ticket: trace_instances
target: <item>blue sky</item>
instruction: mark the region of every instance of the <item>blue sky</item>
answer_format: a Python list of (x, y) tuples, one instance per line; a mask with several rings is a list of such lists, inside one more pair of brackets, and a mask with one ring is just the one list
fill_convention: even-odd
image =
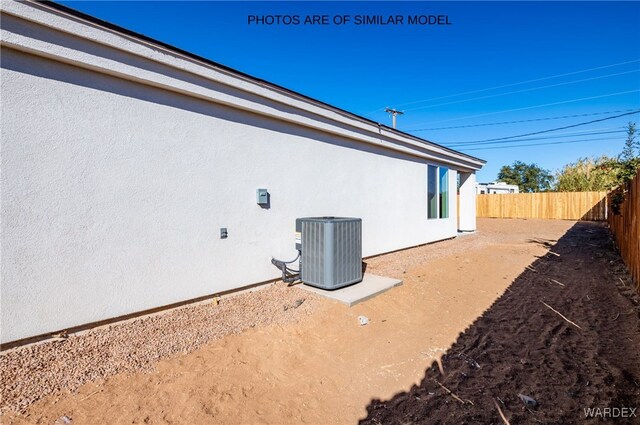
[[(395, 107), (406, 113), (397, 120), (399, 129), (487, 160), (487, 166), (477, 174), (480, 181), (494, 180), (500, 167), (516, 160), (535, 163), (553, 171), (580, 157), (619, 154), (625, 139), (623, 127), (628, 121), (640, 122), (640, 113), (571, 128), (529, 136), (519, 142), (488, 144), (484, 140), (538, 132), (609, 117), (640, 109), (640, 2), (204, 2), (142, 2), (61, 2), (84, 12), (285, 87), (386, 124), (391, 124), (384, 107)], [(308, 15), (350, 15), (352, 22), (345, 25), (249, 25), (248, 15), (298, 15), (302, 21)], [(404, 25), (354, 25), (355, 15), (403, 15)], [(406, 15), (448, 15), (451, 25), (425, 26), (406, 24)], [(535, 145), (509, 149), (514, 144)], [(513, 121), (525, 122), (493, 125)]]

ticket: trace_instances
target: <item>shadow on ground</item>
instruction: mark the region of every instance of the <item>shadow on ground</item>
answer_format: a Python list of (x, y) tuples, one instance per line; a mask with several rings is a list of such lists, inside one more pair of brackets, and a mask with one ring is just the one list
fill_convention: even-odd
[[(604, 408), (626, 408), (630, 410), (609, 410), (610, 415), (618, 414), (617, 423), (637, 423), (640, 417), (640, 300), (633, 290), (630, 278), (615, 249), (608, 230), (602, 223), (578, 222), (559, 241), (529, 240), (550, 248), (550, 252), (537, 260), (522, 273), (497, 301), (461, 335), (438, 363), (434, 362), (426, 372), (419, 386), (414, 385), (409, 392), (402, 392), (387, 400), (372, 400), (367, 409), (367, 416), (360, 424), (454, 423), (458, 424), (541, 423), (599, 423), (606, 419)], [(525, 406), (518, 394), (529, 396), (537, 401), (537, 406)]]

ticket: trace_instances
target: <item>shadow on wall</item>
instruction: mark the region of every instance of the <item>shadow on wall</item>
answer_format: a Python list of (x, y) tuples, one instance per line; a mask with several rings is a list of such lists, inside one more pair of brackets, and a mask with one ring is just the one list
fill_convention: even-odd
[(598, 202), (594, 203), (592, 207), (579, 219), (582, 221), (607, 221), (607, 215), (612, 212), (608, 211), (607, 202), (607, 197), (603, 196)]
[[(550, 252), (537, 260), (523, 272), (497, 301), (460, 336), (451, 348), (427, 370), (419, 386), (414, 385), (409, 392), (402, 392), (387, 400), (372, 400), (367, 409), (367, 416), (359, 424), (449, 423), (472, 424), (503, 423), (501, 412), (510, 423), (575, 423), (585, 420), (585, 408), (639, 408), (640, 393), (640, 298), (633, 291), (630, 278), (619, 256), (614, 250), (609, 232), (602, 223), (578, 222), (558, 242), (533, 239), (529, 241), (550, 248)], [(535, 404), (525, 405), (518, 394), (534, 398)], [(635, 420), (618, 418), (620, 424)]]

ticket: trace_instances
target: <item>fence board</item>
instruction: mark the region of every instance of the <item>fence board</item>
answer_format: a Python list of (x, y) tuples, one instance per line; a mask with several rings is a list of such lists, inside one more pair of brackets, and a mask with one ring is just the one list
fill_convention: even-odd
[[(621, 205), (619, 214), (610, 213), (608, 219), (609, 226), (624, 261), (636, 284), (636, 288), (640, 293), (640, 225), (638, 217), (640, 213), (640, 169), (634, 179), (627, 185), (626, 189), (625, 200)], [(608, 201), (611, 202), (611, 194)], [(618, 190), (625, 189), (620, 187)]]
[(606, 220), (607, 216), (607, 207), (606, 192), (546, 192), (542, 193), (494, 194), (477, 195), (477, 217), (503, 218), (532, 218), (601, 221)]

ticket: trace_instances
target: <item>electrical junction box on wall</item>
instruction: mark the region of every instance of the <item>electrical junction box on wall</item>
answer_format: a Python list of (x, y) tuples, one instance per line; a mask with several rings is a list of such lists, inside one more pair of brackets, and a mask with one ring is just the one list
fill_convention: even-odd
[(256, 190), (257, 202), (258, 205), (268, 205), (269, 197), (268, 191), (269, 190), (260, 188)]
[(296, 247), (300, 252), (300, 278), (303, 283), (323, 289), (336, 289), (362, 281), (362, 220), (358, 218), (323, 217), (296, 218)]

